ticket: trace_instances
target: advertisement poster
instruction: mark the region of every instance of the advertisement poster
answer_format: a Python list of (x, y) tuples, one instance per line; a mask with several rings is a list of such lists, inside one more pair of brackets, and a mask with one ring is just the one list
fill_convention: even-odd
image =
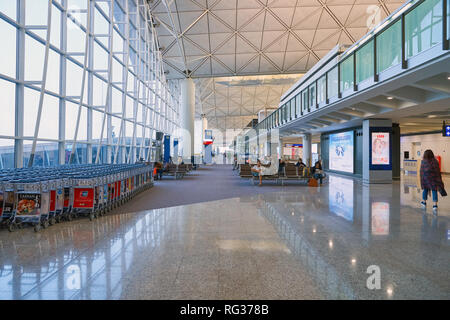
[(354, 181), (351, 179), (347, 179), (339, 177), (333, 176), (329, 176), (329, 207), (330, 211), (339, 216), (349, 221), (353, 221), (354, 207), (353, 199)]
[(389, 235), (389, 214), (390, 208), (389, 203), (383, 202), (372, 202), (372, 235)]
[(390, 165), (390, 136), (389, 132), (372, 132), (372, 165)]
[(37, 193), (19, 193), (18, 196), (18, 202), (16, 211), (16, 215), (21, 216), (32, 215), (36, 215), (40, 214), (41, 200), (41, 194)]
[(93, 208), (94, 204), (94, 189), (92, 188), (75, 188), (74, 191), (74, 196), (73, 207), (76, 208)]
[(66, 187), (64, 189), (64, 207), (67, 208), (69, 207), (70, 203), (70, 188)]
[(98, 206), (101, 201), (100, 191), (100, 187), (98, 186), (96, 186), (95, 189), (95, 205)]
[(63, 191), (62, 189), (58, 189), (56, 193), (56, 209), (57, 211), (61, 211), (63, 209), (64, 205), (64, 196)]
[(56, 190), (51, 190), (50, 193), (50, 209), (49, 207), (50, 212), (52, 212), (56, 211)]
[(354, 169), (354, 131), (345, 132), (329, 135), (329, 169), (339, 171), (353, 173)]
[(106, 183), (103, 187), (103, 201), (106, 202), (108, 201), (108, 186)]
[(48, 192), (43, 192), (41, 196), (41, 202), (40, 213), (41, 215), (45, 215), (49, 213), (50, 201), (50, 193)]

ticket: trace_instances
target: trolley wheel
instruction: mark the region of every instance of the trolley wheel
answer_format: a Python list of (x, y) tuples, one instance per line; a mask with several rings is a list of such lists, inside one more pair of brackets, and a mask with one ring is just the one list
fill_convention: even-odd
[(36, 224), (34, 227), (34, 231), (37, 232), (38, 232), (42, 229), (41, 228), (40, 224)]
[(67, 221), (72, 221), (73, 219), (72, 213), (68, 213), (66, 217)]
[(92, 221), (93, 221), (94, 217), (95, 217), (94, 213), (90, 213), (89, 216), (89, 220)]
[(55, 217), (53, 217), (49, 220), (49, 224), (52, 225), (56, 224), (57, 221)]
[(61, 216), (60, 215), (56, 217), (56, 222), (59, 223), (61, 222)]
[(8, 226), (8, 231), (10, 232), (14, 232), (16, 230), (16, 226), (15, 223), (9, 223)]
[(50, 221), (46, 220), (42, 223), (43, 228), (45, 229), (49, 227), (49, 222)]

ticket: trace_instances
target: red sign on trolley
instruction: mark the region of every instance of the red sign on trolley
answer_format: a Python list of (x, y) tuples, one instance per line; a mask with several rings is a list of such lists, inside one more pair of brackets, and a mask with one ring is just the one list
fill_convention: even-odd
[(94, 189), (92, 188), (75, 188), (74, 190), (74, 194), (73, 207), (76, 208), (92, 208), (94, 205)]

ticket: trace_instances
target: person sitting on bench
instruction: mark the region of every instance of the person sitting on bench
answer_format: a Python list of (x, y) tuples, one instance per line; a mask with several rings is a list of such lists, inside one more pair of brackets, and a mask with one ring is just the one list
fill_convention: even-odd
[(302, 157), (301, 159), (300, 157), (295, 165), (298, 167), (306, 167), (306, 164), (302, 161)]
[(322, 185), (323, 179), (325, 176), (325, 174), (323, 172), (321, 162), (319, 159), (315, 164), (313, 168), (311, 170), (312, 175), (314, 178), (315, 179), (320, 181), (320, 185)]
[(284, 170), (286, 163), (282, 157), (280, 160), (279, 158), (278, 173), (280, 175), (284, 175)]
[(259, 186), (262, 186), (262, 169), (261, 162), (258, 158), (257, 163), (257, 164), (251, 168), (252, 175), (255, 177), (258, 177), (259, 175)]
[(233, 167), (232, 169), (233, 171), (238, 169), (239, 168), (237, 156), (235, 153), (233, 160)]

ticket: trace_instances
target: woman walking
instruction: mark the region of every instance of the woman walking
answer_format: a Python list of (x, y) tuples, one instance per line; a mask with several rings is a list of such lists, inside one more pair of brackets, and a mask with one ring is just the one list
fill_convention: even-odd
[(439, 166), (439, 164), (432, 151), (428, 149), (424, 153), (423, 160), (421, 164), (420, 173), (421, 183), (421, 187), (423, 191), (423, 200), (421, 203), (424, 209), (426, 206), (426, 202), (430, 193), (432, 193), (433, 205), (433, 211), (437, 211), (438, 196), (437, 192), (441, 192), (442, 195), (446, 195)]

